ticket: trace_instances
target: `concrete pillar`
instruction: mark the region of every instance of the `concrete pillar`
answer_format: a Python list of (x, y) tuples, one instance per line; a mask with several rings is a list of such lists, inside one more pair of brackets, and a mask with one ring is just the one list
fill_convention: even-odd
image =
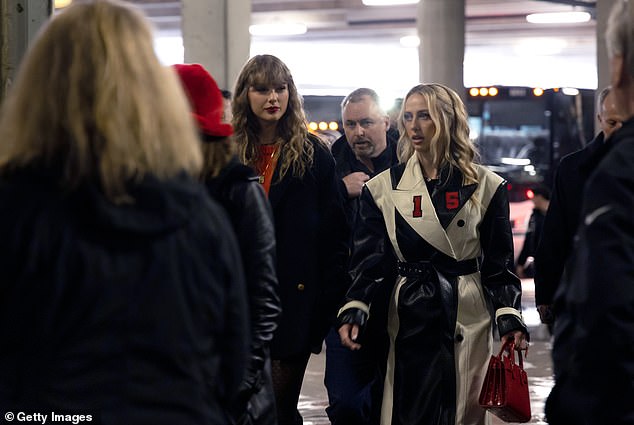
[(184, 59), (186, 63), (199, 63), (209, 70), (221, 88), (232, 89), (240, 70), (249, 57), (250, 49), (250, 35), (248, 31), (251, 13), (251, 0), (182, 0), (182, 31), (184, 50)]
[(52, 0), (26, 0), (22, 1), (12, 0), (0, 0), (0, 99), (4, 98), (7, 90), (14, 78), (20, 62), (30, 43), (36, 36), (43, 23), (51, 16), (53, 9)]
[(463, 69), (465, 42), (465, 0), (420, 0), (417, 10), (417, 24), (418, 34), (421, 41), (419, 48), (420, 80), (425, 83), (441, 83), (453, 88), (464, 100), (464, 88)]

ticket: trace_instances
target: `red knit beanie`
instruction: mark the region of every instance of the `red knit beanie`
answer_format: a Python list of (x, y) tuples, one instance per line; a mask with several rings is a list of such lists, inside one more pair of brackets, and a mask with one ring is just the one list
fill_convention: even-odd
[(192, 106), (192, 113), (195, 118), (203, 135), (215, 137), (227, 137), (234, 133), (231, 124), (222, 122), (223, 106), (223, 99), (222, 94), (212, 76), (199, 64), (175, 64), (173, 66), (179, 77)]

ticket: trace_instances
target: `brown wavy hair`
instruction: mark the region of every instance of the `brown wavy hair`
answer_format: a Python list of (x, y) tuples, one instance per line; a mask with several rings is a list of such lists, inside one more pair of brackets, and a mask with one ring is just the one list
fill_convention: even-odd
[(260, 127), (259, 121), (251, 109), (248, 98), (249, 88), (253, 86), (274, 86), (287, 84), (289, 95), (288, 108), (277, 124), (276, 133), (276, 138), (281, 140), (282, 161), (280, 165), (280, 179), (290, 170), (294, 176), (301, 177), (312, 166), (314, 151), (313, 144), (308, 143), (308, 132), (302, 99), (298, 92), (288, 67), (277, 57), (270, 55), (256, 55), (245, 63), (237, 79), (232, 105), (234, 134), (234, 139), (237, 143), (238, 156), (243, 163), (253, 167), (257, 161)]
[(111, 0), (98, 0), (93, 2), (74, 4), (51, 19), (41, 31), (24, 57), (20, 70), (0, 113), (0, 173), (6, 175), (19, 168), (35, 167), (59, 171), (59, 186), (65, 189), (72, 189), (86, 182), (98, 182), (108, 198), (114, 202), (131, 201), (125, 188), (129, 182), (150, 174), (164, 180), (185, 171), (194, 176), (198, 175), (202, 162), (196, 127), (190, 115), (187, 101), (173, 70), (161, 65), (154, 51), (152, 30), (143, 14), (131, 6)]
[(421, 94), (428, 104), (430, 117), (435, 125), (435, 131), (430, 141), (430, 151), (437, 169), (440, 169), (448, 165), (452, 168), (458, 168), (464, 175), (466, 184), (478, 182), (478, 175), (473, 163), (477, 158), (477, 151), (470, 139), (466, 108), (457, 93), (448, 87), (440, 84), (421, 84), (410, 89), (402, 103), (401, 109), (398, 120), (400, 135), (397, 151), (399, 162), (406, 162), (414, 153), (414, 148), (405, 129), (403, 117), (406, 100), (414, 94)]

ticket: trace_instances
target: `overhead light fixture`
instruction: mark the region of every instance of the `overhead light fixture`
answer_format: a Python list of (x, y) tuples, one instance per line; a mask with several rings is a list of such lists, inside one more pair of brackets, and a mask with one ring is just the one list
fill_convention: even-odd
[(419, 37), (415, 35), (410, 35), (412, 36), (405, 36), (400, 38), (400, 42), (401, 46), (410, 48), (414, 47), (418, 47), (420, 44), (420, 39)]
[(54, 2), (54, 6), (57, 10), (58, 9), (64, 8), (68, 6), (72, 3), (72, 0), (55, 0)]
[(575, 96), (579, 94), (579, 90), (576, 88), (568, 87), (564, 87), (562, 90), (563, 94), (570, 96)]
[(249, 29), (250, 34), (256, 36), (276, 36), (299, 35), (307, 33), (307, 26), (302, 23), (271, 23), (269, 24), (255, 24), (250, 26)]
[(393, 6), (400, 5), (417, 4), (420, 0), (362, 0), (363, 4), (367, 6)]
[(526, 18), (527, 22), (537, 24), (554, 24), (577, 23), (582, 23), (590, 21), (591, 17), (590, 13), (586, 12), (554, 12), (552, 13), (536, 13), (527, 15)]

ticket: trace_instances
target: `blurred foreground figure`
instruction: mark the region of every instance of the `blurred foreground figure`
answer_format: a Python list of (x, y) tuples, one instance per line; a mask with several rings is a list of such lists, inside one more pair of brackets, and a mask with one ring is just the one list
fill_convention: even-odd
[(608, 21), (606, 35), (613, 98), (617, 108), (623, 114), (624, 120), (621, 128), (613, 133), (607, 146), (609, 150), (586, 183), (577, 245), (555, 297), (554, 308), (555, 316), (553, 356), (556, 383), (547, 401), (546, 412), (549, 424), (634, 424), (634, 163), (634, 5), (632, 1), (617, 0), (614, 4)]
[(255, 174), (251, 168), (239, 162), (235, 153), (235, 146), (231, 137), (233, 130), (230, 124), (222, 122), (223, 96), (212, 76), (200, 64), (176, 64), (175, 68), (192, 105), (192, 112), (197, 121), (201, 135), (204, 162), (201, 178), (210, 193), (227, 211), (237, 236), (242, 256), (248, 292), (250, 320), (252, 335), (250, 357), (247, 373), (241, 384), (238, 397), (229, 410), (237, 425), (277, 425), (270, 363), (269, 346), (281, 312), (275, 264), (275, 237), (270, 204)]
[(0, 269), (0, 406), (2, 411), (47, 412), (88, 415), (98, 424), (227, 424), (222, 407), (233, 396), (244, 373), (248, 335), (245, 288), (238, 248), (226, 214), (189, 175), (198, 175), (202, 164), (199, 142), (184, 94), (172, 70), (162, 67), (154, 53), (152, 35), (142, 14), (112, 0), (78, 3), (49, 21), (26, 55), (0, 119)]

